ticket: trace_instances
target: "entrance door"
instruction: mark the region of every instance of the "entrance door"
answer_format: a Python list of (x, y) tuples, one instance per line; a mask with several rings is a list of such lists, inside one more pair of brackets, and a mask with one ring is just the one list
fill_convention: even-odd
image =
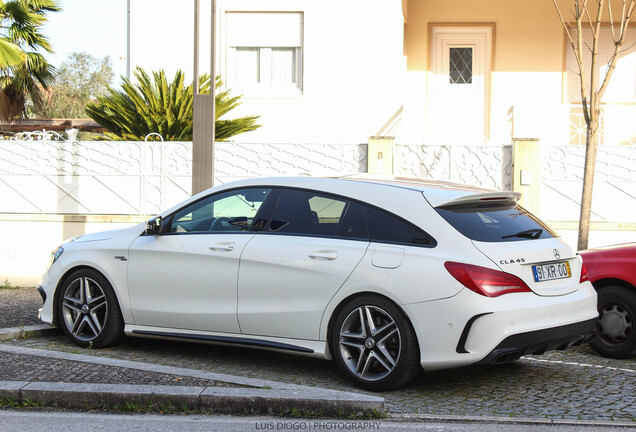
[(428, 142), (432, 145), (476, 145), (483, 144), (488, 134), (489, 110), (488, 97), (492, 42), (492, 27), (471, 26), (461, 27), (439, 26), (431, 28), (431, 71), (428, 92)]

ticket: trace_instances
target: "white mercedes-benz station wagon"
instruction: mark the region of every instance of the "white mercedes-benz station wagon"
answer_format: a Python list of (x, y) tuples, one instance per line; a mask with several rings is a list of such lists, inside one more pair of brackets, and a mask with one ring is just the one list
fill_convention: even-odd
[(221, 185), (201, 193), (142, 224), (124, 229), (80, 236), (57, 248), (39, 289), (45, 301), (39, 315), (43, 321), (62, 327), (70, 339), (81, 346), (102, 347), (118, 343), (125, 335), (257, 347), (335, 360), (344, 374), (362, 388), (379, 391), (406, 385), (421, 369), (428, 370), (466, 365), (507, 363), (527, 354), (537, 354), (587, 342), (594, 333), (597, 315), (596, 294), (583, 269), (581, 258), (541, 221), (518, 205), (519, 193), (491, 191), (457, 184), (407, 179), (303, 178), (258, 178)]

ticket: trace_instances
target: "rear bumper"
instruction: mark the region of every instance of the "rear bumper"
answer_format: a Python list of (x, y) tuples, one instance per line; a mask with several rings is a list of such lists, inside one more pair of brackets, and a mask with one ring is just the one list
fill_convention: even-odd
[(552, 328), (522, 333), (510, 336), (505, 339), (483, 359), (475, 364), (481, 365), (486, 364), (498, 364), (507, 363), (518, 359), (524, 355), (537, 354), (542, 354), (547, 351), (554, 350), (563, 350), (571, 346), (576, 346), (590, 341), (595, 335), (595, 327), (596, 319), (592, 319), (583, 322)]
[[(421, 366), (426, 370), (432, 370), (471, 365), (478, 363), (493, 363), (497, 358), (501, 362), (510, 361), (524, 354), (537, 353), (583, 342), (594, 330), (594, 324), (598, 317), (596, 292), (589, 282), (584, 282), (575, 292), (561, 296), (539, 296), (533, 293), (513, 293), (494, 298), (486, 298), (466, 289), (451, 298), (402, 306), (410, 319), (418, 338)], [(508, 360), (503, 355), (509, 353)]]

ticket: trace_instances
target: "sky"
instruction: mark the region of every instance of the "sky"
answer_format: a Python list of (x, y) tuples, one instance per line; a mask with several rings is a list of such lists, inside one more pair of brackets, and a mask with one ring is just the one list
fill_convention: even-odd
[(120, 76), (126, 74), (127, 36), (127, 0), (58, 0), (63, 11), (47, 14), (48, 21), (43, 28), (43, 32), (49, 39), (56, 54), (46, 56), (50, 63), (58, 68), (71, 52), (86, 52), (99, 59), (110, 55), (115, 76), (113, 82), (118, 84)]

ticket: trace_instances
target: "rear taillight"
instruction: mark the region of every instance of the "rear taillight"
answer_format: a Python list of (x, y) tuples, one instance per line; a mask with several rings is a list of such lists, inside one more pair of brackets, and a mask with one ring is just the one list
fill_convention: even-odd
[(511, 274), (496, 270), (479, 266), (454, 262), (446, 262), (444, 265), (448, 272), (457, 280), (466, 287), (476, 293), (489, 297), (496, 297), (505, 294), (517, 292), (531, 292), (530, 288), (519, 278)]
[(582, 263), (581, 268), (580, 284), (581, 283), (582, 283), (590, 280), (588, 274), (587, 270), (584, 263)]

